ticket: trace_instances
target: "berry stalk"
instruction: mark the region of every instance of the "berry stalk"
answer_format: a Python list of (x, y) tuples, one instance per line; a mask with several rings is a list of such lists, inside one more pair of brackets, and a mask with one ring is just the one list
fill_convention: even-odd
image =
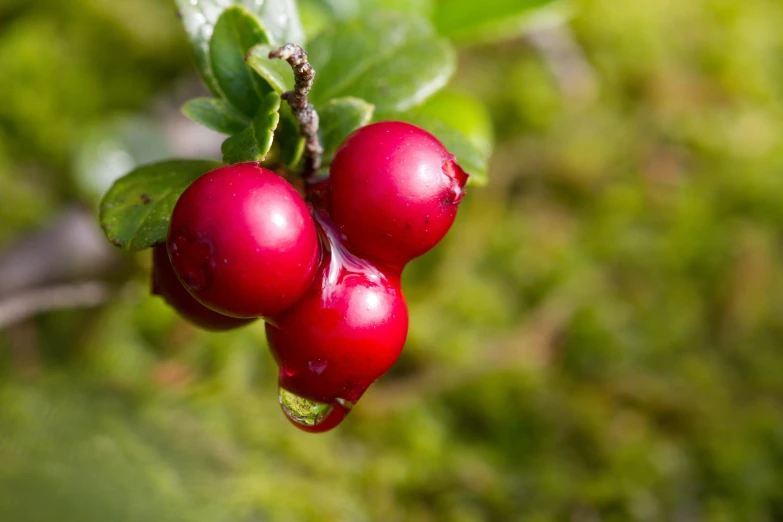
[(294, 72), (295, 80), (294, 90), (283, 93), (282, 97), (291, 107), (294, 115), (300, 125), (300, 133), (306, 140), (304, 156), (304, 166), (303, 177), (307, 182), (312, 181), (316, 178), (322, 162), (323, 148), (318, 137), (319, 117), (313, 105), (309, 102), (308, 95), (312, 87), (315, 76), (315, 71), (307, 59), (307, 53), (298, 45), (290, 43), (268, 54), (270, 59), (282, 59), (287, 61), (291, 66)]

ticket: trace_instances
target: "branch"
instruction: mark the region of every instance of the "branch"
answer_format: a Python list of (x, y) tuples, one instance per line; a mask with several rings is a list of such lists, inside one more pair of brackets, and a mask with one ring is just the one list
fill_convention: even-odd
[(299, 46), (295, 44), (288, 44), (277, 50), (270, 52), (269, 57), (286, 60), (293, 68), (295, 79), (295, 86), (294, 90), (283, 93), (282, 98), (287, 101), (300, 125), (300, 134), (306, 139), (305, 150), (305, 162), (303, 176), (306, 181), (312, 181), (316, 178), (322, 162), (323, 148), (318, 137), (319, 117), (313, 105), (309, 102), (308, 95), (312, 87), (315, 76), (315, 71), (307, 59), (307, 53)]
[(80, 206), (73, 206), (58, 214), (46, 225), (39, 230), (18, 240), (0, 252), (0, 330), (45, 311), (97, 306), (108, 299), (117, 282), (125, 280), (132, 268), (129, 258), (121, 256), (109, 245), (97, 224), (93, 213)]
[(592, 102), (598, 94), (598, 83), (594, 69), (586, 57), (580, 45), (569, 28), (567, 24), (558, 24), (538, 29), (529, 34), (528, 39), (539, 52), (563, 95), (570, 101), (584, 105)]
[(108, 300), (110, 293), (108, 285), (95, 281), (89, 281), (80, 283), (61, 285), (31, 290), (12, 296), (0, 301), (0, 329), (24, 320), (43, 312), (60, 309), (68, 309), (98, 306)]
[(94, 213), (80, 206), (73, 206), (59, 213), (48, 223), (38, 230), (17, 240), (0, 251), (0, 300), (31, 289), (88, 280), (122, 280), (129, 271), (129, 259), (120, 255), (108, 242), (97, 224)]

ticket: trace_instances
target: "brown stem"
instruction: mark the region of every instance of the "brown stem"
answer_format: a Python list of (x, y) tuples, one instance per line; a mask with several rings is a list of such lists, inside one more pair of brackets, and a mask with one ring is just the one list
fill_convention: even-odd
[(295, 79), (295, 85), (294, 90), (283, 93), (282, 98), (287, 101), (300, 125), (300, 134), (306, 139), (303, 177), (307, 182), (316, 179), (322, 161), (323, 148), (318, 137), (319, 117), (313, 105), (309, 102), (308, 95), (312, 87), (315, 75), (315, 71), (307, 59), (307, 53), (299, 46), (295, 44), (288, 44), (270, 53), (268, 57), (286, 60), (293, 68)]
[(107, 301), (111, 294), (109, 287), (105, 283), (98, 281), (89, 281), (73, 284), (67, 284), (30, 290), (0, 301), (0, 330), (43, 312), (61, 309), (70, 309), (97, 306)]

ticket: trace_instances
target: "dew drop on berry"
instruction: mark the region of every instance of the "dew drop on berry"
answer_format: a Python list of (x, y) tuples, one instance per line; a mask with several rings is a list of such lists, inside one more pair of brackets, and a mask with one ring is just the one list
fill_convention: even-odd
[(346, 399), (341, 398), (337, 398), (336, 401), (344, 410), (349, 411), (352, 409), (355, 404), (355, 402), (350, 401)]
[(333, 409), (332, 405), (317, 402), (301, 397), (280, 387), (278, 391), (279, 402), (284, 413), (292, 422), (298, 426), (305, 427), (313, 427), (319, 425), (328, 418)]
[(353, 402), (339, 398), (330, 404), (310, 400), (291, 392), (280, 386), (278, 394), (280, 404), (282, 410), (291, 423), (303, 431), (314, 433), (320, 433), (328, 431), (340, 425), (353, 406)]

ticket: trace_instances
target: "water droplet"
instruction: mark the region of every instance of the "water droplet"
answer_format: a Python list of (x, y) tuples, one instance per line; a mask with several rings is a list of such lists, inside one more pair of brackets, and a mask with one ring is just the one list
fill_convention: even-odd
[(193, 25), (199, 27), (203, 35), (208, 36), (206, 28), (207, 20), (205, 16), (201, 13), (193, 13), (192, 15)]
[(355, 403), (346, 399), (341, 398), (337, 398), (336, 401), (341, 407), (348, 411), (350, 411), (353, 407)]
[(297, 395), (288, 391), (281, 387), (278, 392), (279, 402), (284, 413), (295, 424), (302, 427), (312, 427), (317, 426), (327, 419), (333, 410), (333, 406), (327, 404), (315, 402)]

